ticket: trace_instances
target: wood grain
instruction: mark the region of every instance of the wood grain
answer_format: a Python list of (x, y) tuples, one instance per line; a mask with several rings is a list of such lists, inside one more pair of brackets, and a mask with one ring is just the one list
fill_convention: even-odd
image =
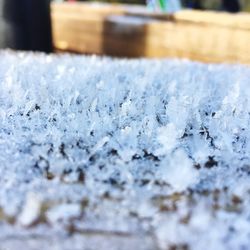
[(187, 58), (207, 62), (225, 62), (250, 64), (250, 55), (249, 51), (250, 35), (250, 15), (245, 13), (235, 14), (195, 11), (187, 10), (181, 11), (172, 16), (167, 15), (160, 13), (149, 13), (146, 8), (139, 6), (100, 4), (74, 3), (52, 3), (51, 7), (53, 38), (54, 46), (56, 50), (65, 51), (73, 51), (79, 53), (107, 55), (126, 57), (172, 57)]

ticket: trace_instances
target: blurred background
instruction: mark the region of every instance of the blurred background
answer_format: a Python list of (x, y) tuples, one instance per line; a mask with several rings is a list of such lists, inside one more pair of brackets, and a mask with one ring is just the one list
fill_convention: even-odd
[[(98, 54), (106, 54), (114, 56), (130, 56), (134, 57), (141, 56), (157, 57), (172, 56), (184, 56), (197, 58), (208, 57), (206, 45), (210, 48), (216, 43), (219, 51), (227, 50), (231, 60), (235, 60), (239, 57), (243, 58), (248, 51), (248, 34), (250, 34), (250, 13), (249, 18), (242, 14), (243, 17), (234, 19), (233, 15), (229, 16), (217, 15), (207, 15), (207, 10), (212, 10), (216, 13), (229, 12), (227, 13), (250, 12), (250, 0), (171, 0), (181, 2), (181, 9), (198, 10), (202, 10), (203, 15), (200, 12), (174, 15), (176, 24), (178, 20), (182, 21), (193, 22), (193, 27), (201, 34), (189, 41), (188, 51), (180, 52), (180, 48), (175, 48), (175, 45), (179, 43), (179, 47), (184, 46), (178, 41), (173, 39), (184, 39), (189, 36), (192, 37), (186, 27), (183, 26), (183, 31), (176, 25), (168, 36), (167, 31), (171, 27), (160, 23), (158, 28), (152, 33), (149, 32), (149, 25), (145, 28), (147, 18), (164, 19), (168, 19), (167, 14), (153, 16), (144, 13), (140, 20), (141, 24), (140, 31), (136, 30), (133, 23), (129, 17), (131, 13), (124, 14), (121, 6), (120, 10), (109, 10), (110, 16), (106, 12), (101, 10), (93, 11), (86, 7), (72, 9), (72, 3), (86, 4), (95, 1), (67, 0), (0, 0), (0, 48), (9, 48), (19, 50), (27, 50), (49, 52), (57, 52), (61, 50), (89, 54), (93, 53)], [(198, 31), (201, 27), (197, 26), (205, 22), (209, 26), (210, 22), (214, 25), (219, 25), (217, 29), (213, 28), (209, 37), (210, 43), (207, 41), (197, 42), (202, 36), (202, 31)], [(130, 4), (132, 6), (137, 5), (146, 6), (146, 1), (152, 0), (99, 0), (98, 2)], [(124, 34), (122, 34), (122, 26), (115, 30), (113, 26), (120, 22), (121, 18), (126, 19), (126, 25), (125, 30), (123, 23)], [(234, 35), (237, 30), (240, 39), (240, 34), (244, 41), (235, 45)], [(115, 14), (120, 15), (120, 19), (116, 19), (111, 22), (109, 17)], [(149, 42), (157, 39), (166, 42), (152, 43)], [(173, 37), (172, 46), (167, 39), (169, 36)], [(229, 26), (226, 34), (225, 30), (225, 26)], [(166, 31), (165, 36), (163, 31), (165, 26)], [(152, 36), (158, 37), (153, 40)], [(124, 50), (124, 54), (119, 52)], [(201, 46), (205, 47), (201, 50)], [(156, 34), (161, 33), (161, 36)], [(200, 49), (201, 52), (196, 52)], [(137, 15), (137, 22), (139, 18)], [(50, 7), (54, 4), (53, 8)]]
[[(182, 6), (187, 8), (191, 8), (207, 10), (215, 10), (222, 11), (220, 10), (233, 11), (240, 11), (238, 10), (245, 11), (250, 11), (250, 0), (181, 0)], [(146, 4), (146, 0), (99, 0), (99, 2), (119, 3), (140, 4), (144, 5)], [(96, 2), (96, 0), (77, 0), (84, 2), (89, 1)], [(63, 2), (63, 0), (55, 0), (58, 2)]]

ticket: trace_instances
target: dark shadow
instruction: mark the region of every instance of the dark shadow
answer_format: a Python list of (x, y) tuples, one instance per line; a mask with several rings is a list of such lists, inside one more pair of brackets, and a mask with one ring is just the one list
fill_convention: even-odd
[[(125, 57), (154, 57), (159, 54), (159, 50), (156, 45), (153, 52), (152, 50), (152, 46), (147, 46), (147, 42), (152, 43), (153, 36), (148, 36), (148, 24), (158, 20), (159, 21), (165, 21), (174, 22), (174, 17), (171, 15), (150, 13), (146, 12), (147, 13), (138, 11), (134, 13), (133, 12), (129, 12), (123, 15), (115, 16), (116, 15), (107, 17), (104, 23), (102, 38), (103, 44), (103, 54), (114, 56)], [(153, 41), (153, 43), (158, 43), (158, 41)], [(151, 39), (149, 42), (147, 39)]]
[(0, 48), (10, 48), (20, 50), (31, 50), (38, 51), (51, 52), (52, 50), (51, 22), (50, 17), (50, 0), (0, 0)]
[(103, 54), (112, 56), (121, 57), (140, 57), (144, 54), (146, 43), (145, 39), (146, 37), (146, 29), (144, 23), (144, 17), (133, 17), (124, 15), (126, 16), (110, 16), (105, 19), (103, 26), (102, 42), (103, 42), (102, 46)]
[(239, 0), (222, 0), (222, 6), (223, 10), (233, 13), (236, 13), (240, 11), (241, 10), (241, 6), (240, 5)]

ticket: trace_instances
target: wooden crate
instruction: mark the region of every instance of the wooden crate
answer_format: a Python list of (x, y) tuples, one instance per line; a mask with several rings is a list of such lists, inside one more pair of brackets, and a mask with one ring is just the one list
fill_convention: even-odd
[(207, 62), (237, 62), (250, 64), (250, 54), (248, 50), (250, 39), (250, 14), (233, 14), (209, 12), (195, 11), (187, 10), (181, 11), (172, 16), (159, 13), (149, 13), (146, 8), (139, 6), (99, 4), (77, 3), (52, 3), (52, 25), (54, 46), (56, 50), (69, 51), (89, 54), (93, 53), (97, 54), (127, 57), (174, 57), (187, 58)]

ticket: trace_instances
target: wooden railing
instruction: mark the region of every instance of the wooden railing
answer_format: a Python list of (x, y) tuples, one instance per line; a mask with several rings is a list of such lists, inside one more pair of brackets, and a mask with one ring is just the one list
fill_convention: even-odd
[(94, 54), (128, 57), (174, 57), (187, 58), (207, 62), (237, 62), (250, 64), (250, 55), (249, 51), (250, 39), (250, 15), (245, 13), (235, 14), (195, 11), (187, 10), (181, 11), (172, 16), (159, 13), (149, 13), (146, 8), (139, 6), (99, 4), (76, 3), (52, 3), (51, 10), (52, 19), (53, 41), (56, 50), (89, 54), (96, 53)]

